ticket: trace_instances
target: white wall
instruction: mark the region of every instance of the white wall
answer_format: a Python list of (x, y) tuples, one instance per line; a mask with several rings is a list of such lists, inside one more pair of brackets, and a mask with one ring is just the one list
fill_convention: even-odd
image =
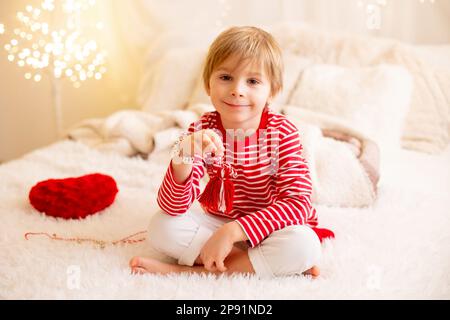
[[(340, 30), (375, 36), (391, 37), (417, 44), (429, 44), (450, 43), (450, 0), (444, 0), (397, 0), (229, 0), (97, 0), (107, 27), (103, 37), (110, 52), (109, 72), (101, 82), (90, 82), (79, 89), (75, 89), (65, 82), (63, 90), (63, 112), (65, 129), (82, 119), (106, 116), (121, 108), (136, 108), (135, 95), (141, 72), (145, 49), (160, 32), (174, 28), (189, 31), (203, 32), (235, 24), (269, 25), (284, 20), (300, 20), (330, 31)], [(18, 67), (7, 61), (4, 46), (6, 38), (0, 35), (0, 162), (15, 158), (35, 148), (43, 146), (56, 140), (56, 135), (51, 96), (51, 88), (47, 79), (39, 83), (26, 81)], [(0, 22), (9, 25), (14, 22), (16, 12), (23, 9), (26, 4), (38, 4), (40, 0), (0, 0)]]

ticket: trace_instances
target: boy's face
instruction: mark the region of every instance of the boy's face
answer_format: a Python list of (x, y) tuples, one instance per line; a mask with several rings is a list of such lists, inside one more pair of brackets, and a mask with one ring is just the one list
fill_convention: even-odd
[(238, 57), (232, 56), (227, 59), (213, 71), (210, 78), (208, 94), (210, 96), (212, 103), (221, 116), (222, 123), (227, 126), (226, 129), (230, 128), (237, 129), (257, 129), (260, 119), (262, 111), (269, 102), (271, 91), (271, 85), (262, 64), (252, 63), (248, 60), (240, 61)]

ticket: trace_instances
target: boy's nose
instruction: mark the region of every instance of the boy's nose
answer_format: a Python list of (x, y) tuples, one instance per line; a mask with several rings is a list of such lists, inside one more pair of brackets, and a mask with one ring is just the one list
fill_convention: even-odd
[(234, 86), (231, 91), (232, 96), (237, 97), (244, 97), (244, 90), (241, 85), (238, 84)]

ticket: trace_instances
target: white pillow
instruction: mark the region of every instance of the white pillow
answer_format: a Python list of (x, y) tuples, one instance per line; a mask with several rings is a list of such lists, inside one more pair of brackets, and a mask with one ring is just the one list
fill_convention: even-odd
[[(284, 69), (283, 78), (284, 88), (274, 99), (271, 104), (271, 110), (279, 112), (283, 105), (287, 103), (289, 97), (292, 93), (298, 79), (299, 75), (306, 67), (312, 63), (310, 60), (303, 58), (288, 51), (284, 51), (283, 56)], [(189, 100), (189, 106), (199, 104), (211, 104), (210, 99), (205, 90), (202, 75), (200, 73), (196, 86), (190, 99)]]
[(368, 67), (358, 67), (352, 68), (333, 65), (315, 65), (307, 68), (303, 73), (288, 104), (313, 111), (331, 115), (346, 122), (356, 129), (360, 131), (379, 144), (381, 152), (385, 155), (395, 152), (400, 149), (402, 130), (405, 116), (409, 108), (412, 91), (412, 77), (405, 67), (383, 64), (378, 66)]
[(197, 48), (191, 47), (175, 48), (166, 52), (153, 64), (148, 67), (145, 73), (139, 89), (140, 95), (138, 102), (141, 104), (143, 111), (152, 112), (181, 109), (185, 108), (196, 84), (197, 78), (202, 66), (204, 57), (206, 53), (206, 49), (201, 47)]

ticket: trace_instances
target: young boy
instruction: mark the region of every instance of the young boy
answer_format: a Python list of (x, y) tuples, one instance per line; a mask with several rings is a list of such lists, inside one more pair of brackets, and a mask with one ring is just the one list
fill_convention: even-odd
[[(203, 115), (198, 122), (191, 124), (187, 134), (180, 140), (158, 193), (157, 200), (161, 210), (155, 213), (149, 226), (148, 237), (150, 245), (156, 250), (177, 260), (178, 264), (169, 264), (151, 258), (135, 257), (129, 262), (133, 273), (177, 273), (181, 272), (220, 273), (252, 273), (265, 277), (299, 274), (319, 275), (317, 264), (321, 255), (321, 246), (319, 238), (311, 228), (317, 226), (317, 214), (311, 203), (311, 180), (306, 162), (302, 156), (302, 149), (297, 128), (281, 114), (274, 113), (269, 107), (270, 101), (282, 88), (282, 58), (280, 48), (269, 33), (254, 27), (232, 27), (219, 35), (210, 47), (203, 74), (205, 88), (216, 110)], [(210, 178), (221, 165), (229, 169), (228, 184), (208, 192), (232, 193), (232, 208), (223, 206), (219, 211), (202, 201), (202, 210), (193, 210), (191, 206), (195, 199), (202, 199), (200, 193), (200, 181), (206, 169)], [(223, 157), (224, 161), (217, 163), (215, 159)], [(221, 197), (222, 201), (224, 196), (215, 194), (216, 199)]]

